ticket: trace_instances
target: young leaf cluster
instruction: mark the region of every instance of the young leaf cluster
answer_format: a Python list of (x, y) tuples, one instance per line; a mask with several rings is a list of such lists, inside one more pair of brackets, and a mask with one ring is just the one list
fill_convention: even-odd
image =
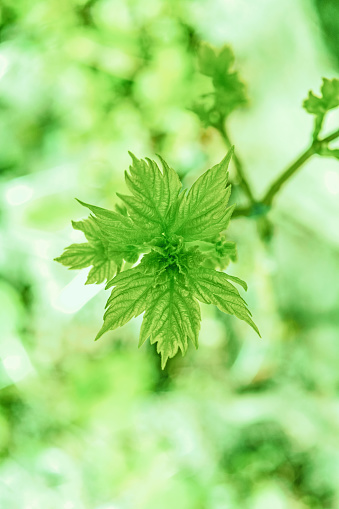
[(213, 92), (201, 96), (197, 102), (193, 105), (192, 109), (199, 117), (205, 127), (212, 126), (217, 126), (227, 118), (232, 111), (238, 107), (247, 103), (247, 97), (244, 83), (240, 79), (237, 72), (233, 70), (234, 62), (234, 56), (232, 50), (229, 46), (225, 45), (218, 51), (208, 44), (204, 42), (199, 49), (198, 58), (198, 63), (200, 72), (212, 80)]
[[(227, 206), (231, 190), (228, 184), (228, 166), (233, 152), (232, 148), (223, 160), (203, 174), (188, 191), (184, 189), (176, 172), (161, 158), (162, 170), (152, 159), (140, 160), (131, 154), (132, 164), (124, 179), (131, 194), (117, 194), (124, 205), (112, 211), (80, 202), (91, 211), (90, 217), (83, 221), (73, 223), (73, 227), (84, 232), (88, 242), (83, 244), (73, 244), (56, 260), (72, 269), (77, 269), (92, 266), (86, 283), (100, 283), (107, 279), (107, 288), (113, 288), (107, 302), (103, 325), (96, 338), (127, 323), (130, 319), (144, 313), (139, 342), (140, 347), (149, 337), (151, 343), (157, 343), (157, 349), (162, 358), (162, 366), (180, 350), (184, 356), (190, 340), (197, 349), (201, 318), (199, 302), (216, 305), (223, 312), (233, 315), (246, 322), (259, 334), (246, 304), (233, 283), (247, 289), (246, 282), (215, 269), (224, 269), (230, 260), (236, 257), (235, 244), (227, 241), (222, 233), (227, 229), (234, 206)], [(126, 262), (135, 266), (127, 269)]]
[(323, 77), (323, 82), (321, 88), (321, 95), (320, 97), (316, 95), (311, 91), (310, 91), (307, 99), (303, 102), (303, 106), (308, 113), (315, 115), (315, 124), (313, 138), (317, 139), (322, 127), (325, 116), (332, 109), (339, 107), (339, 80), (335, 78), (331, 80)]

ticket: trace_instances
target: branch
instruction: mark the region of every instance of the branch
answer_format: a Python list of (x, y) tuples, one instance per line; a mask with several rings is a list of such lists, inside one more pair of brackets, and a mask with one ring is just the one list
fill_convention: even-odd
[(285, 182), (299, 169), (311, 156), (315, 154), (315, 150), (313, 145), (309, 148), (293, 163), (274, 181), (266, 193), (261, 202), (267, 205), (271, 205), (273, 199), (275, 195), (280, 189)]
[(249, 207), (239, 208), (235, 208), (232, 215), (232, 218), (241, 217), (248, 217), (252, 215), (252, 208), (250, 205)]
[(277, 178), (272, 184), (266, 193), (261, 201), (261, 203), (267, 206), (271, 205), (274, 197), (286, 181), (312, 156), (320, 151), (320, 148), (339, 137), (339, 129), (328, 136), (320, 140), (318, 139), (314, 140), (310, 147)]
[[(275, 196), (288, 179), (289, 180), (303, 164), (315, 154), (321, 153), (321, 148), (326, 147), (332, 141), (339, 138), (339, 129), (322, 139), (314, 139), (310, 147), (301, 154), (271, 185), (265, 194), (261, 201), (257, 201), (254, 197), (252, 191), (245, 175), (243, 165), (238, 156), (234, 154), (233, 159), (240, 182), (239, 183), (245, 193), (250, 201), (250, 206), (241, 208), (236, 208), (233, 213), (232, 217), (245, 217), (261, 215), (267, 212)], [(220, 133), (229, 149), (232, 144), (223, 121), (218, 122), (220, 123), (213, 125)]]
[[(252, 204), (256, 202), (249, 184), (245, 175), (243, 166), (242, 162), (239, 158), (234, 152), (233, 159), (239, 179), (239, 185), (240, 185)], [(232, 144), (226, 129), (224, 121), (221, 121), (213, 126), (219, 131), (225, 142), (228, 148), (231, 148)]]
[(331, 134), (326, 137), (322, 140), (321, 141), (322, 144), (327, 144), (332, 141), (339, 137), (339, 129), (338, 129)]

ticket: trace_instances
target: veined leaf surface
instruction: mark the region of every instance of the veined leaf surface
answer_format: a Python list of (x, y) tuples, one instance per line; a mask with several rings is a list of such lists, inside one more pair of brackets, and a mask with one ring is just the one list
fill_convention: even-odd
[(140, 334), (139, 345), (140, 347), (149, 336), (151, 344), (157, 342), (157, 350), (161, 355), (162, 361), (162, 368), (164, 368), (168, 359), (173, 357), (177, 352), (179, 348), (184, 356), (188, 346), (188, 340), (189, 338), (197, 349), (198, 345), (198, 336), (200, 328), (201, 317), (199, 304), (187, 288), (183, 287), (173, 275), (169, 274), (165, 282), (154, 289), (147, 304)]

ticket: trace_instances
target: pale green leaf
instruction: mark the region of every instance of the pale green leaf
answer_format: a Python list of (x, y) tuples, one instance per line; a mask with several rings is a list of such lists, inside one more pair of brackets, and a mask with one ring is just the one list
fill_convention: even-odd
[(309, 113), (317, 115), (324, 115), (328, 111), (339, 106), (339, 80), (335, 78), (331, 80), (323, 77), (323, 83), (321, 87), (321, 95), (320, 97), (316, 95), (311, 91), (310, 91), (307, 99), (303, 102), (303, 106), (306, 110)]
[(219, 52), (207, 44), (202, 44), (198, 53), (198, 62), (200, 70), (202, 73), (212, 78), (213, 88), (213, 92), (201, 95), (199, 99), (195, 100), (191, 108), (198, 116), (205, 127), (210, 126), (220, 129), (220, 123), (226, 119), (234, 109), (247, 103), (246, 87), (239, 77), (237, 72), (233, 71), (234, 57), (232, 49), (228, 46), (223, 46)]
[(327, 111), (328, 110), (335, 108), (339, 106), (339, 79), (335, 78), (331, 80), (327, 79), (328, 78), (323, 78), (323, 83), (321, 89), (323, 100), (326, 104)]
[(199, 49), (198, 54), (198, 63), (200, 72), (205, 75), (212, 77), (215, 71), (215, 69), (217, 58), (215, 51), (212, 46), (207, 43), (202, 43)]
[(221, 50), (217, 58), (214, 69), (213, 78), (213, 83), (216, 88), (221, 87), (226, 88), (227, 75), (229, 74), (230, 69), (234, 63), (234, 57), (232, 49), (228, 46), (224, 46)]

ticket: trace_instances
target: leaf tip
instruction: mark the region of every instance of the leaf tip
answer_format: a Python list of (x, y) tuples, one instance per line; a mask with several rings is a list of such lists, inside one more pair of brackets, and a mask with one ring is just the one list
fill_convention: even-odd
[(78, 203), (84, 207), (89, 208), (87, 203), (84, 202), (77, 198), (74, 199), (78, 202)]
[(226, 170), (227, 173), (228, 171), (228, 166), (231, 159), (234, 153), (235, 147), (234, 149), (234, 145), (233, 144), (219, 164), (219, 168), (223, 169), (221, 170)]
[(104, 331), (102, 327), (97, 334), (94, 340), (95, 341), (96, 341), (103, 335), (105, 331)]
[(158, 157), (162, 164), (166, 164), (164, 159), (160, 154), (156, 153), (155, 155)]
[(261, 339), (262, 339), (262, 337), (257, 326), (256, 325), (253, 321), (253, 320), (250, 319), (250, 324), (251, 326)]
[(166, 366), (168, 358), (169, 357), (162, 354), (161, 357), (161, 369), (164, 370)]
[(137, 157), (130, 151), (128, 151), (128, 153), (132, 160), (133, 164), (139, 161)]

